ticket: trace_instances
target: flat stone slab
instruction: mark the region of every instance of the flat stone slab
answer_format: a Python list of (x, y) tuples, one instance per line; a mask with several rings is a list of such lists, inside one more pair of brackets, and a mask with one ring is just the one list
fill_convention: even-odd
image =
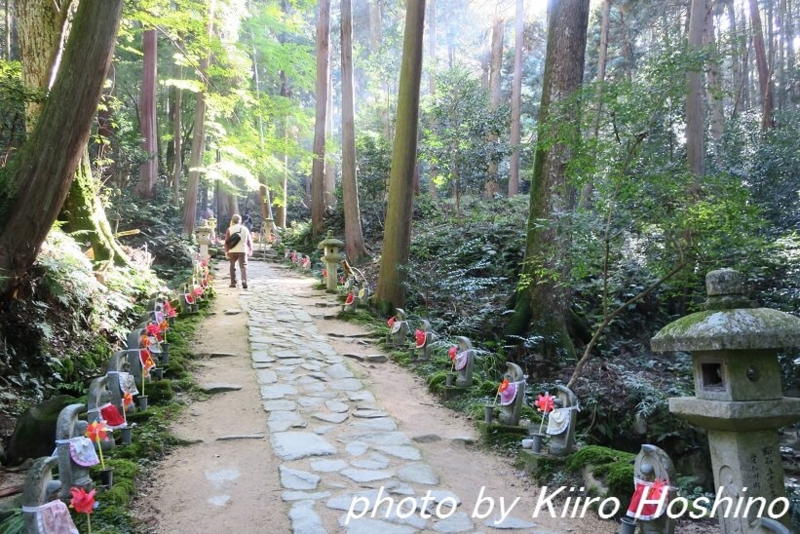
[(244, 311), (240, 309), (229, 309), (223, 311), (224, 315), (237, 315), (242, 313)]
[(277, 411), (292, 411), (296, 409), (298, 404), (293, 401), (287, 400), (270, 400), (268, 401), (264, 401), (263, 404), (264, 409), (268, 412)]
[(294, 386), (283, 384), (274, 384), (276, 385), (261, 386), (260, 392), (262, 400), (267, 400), (280, 399), (287, 395), (293, 395), (297, 394), (297, 390)]
[(433, 468), (426, 464), (413, 464), (405, 466), (397, 470), (397, 477), (402, 481), (411, 484), (437, 485), (439, 482), (439, 478), (434, 471)]
[(388, 417), (389, 414), (381, 410), (371, 409), (358, 409), (351, 414), (357, 418), (375, 418)]
[(256, 373), (257, 381), (259, 385), (267, 385), (275, 383), (277, 380), (277, 375), (275, 371), (269, 370), (261, 370)]
[(343, 422), (350, 416), (346, 413), (331, 413), (319, 412), (312, 414), (312, 417), (319, 420), (330, 423), (338, 424)]
[(293, 411), (271, 411), (268, 420), (268, 426), (271, 432), (283, 432), (291, 428), (304, 428), (307, 426), (307, 422), (297, 413)]
[(345, 379), (335, 380), (330, 382), (329, 387), (335, 390), (342, 391), (351, 391), (349, 392), (357, 391), (363, 389), (363, 385), (361, 381), (355, 378), (343, 378)]
[(391, 419), (387, 417), (382, 418), (364, 419), (365, 420), (356, 421), (350, 424), (351, 427), (355, 429), (378, 431), (390, 431), (397, 430), (397, 424)]
[(445, 533), (455, 533), (468, 532), (473, 530), (474, 526), (469, 516), (466, 512), (457, 512), (449, 517), (438, 522), (433, 526), (432, 530), (436, 532)]
[(347, 444), (345, 448), (346, 452), (353, 456), (359, 456), (363, 454), (367, 451), (369, 447), (366, 443), (358, 441), (354, 441)]
[(349, 405), (340, 401), (332, 400), (330, 401), (326, 401), (325, 405), (330, 411), (338, 413), (344, 413), (349, 411)]
[(476, 444), (476, 439), (472, 437), (468, 436), (457, 436), (449, 438), (453, 444), (457, 444), (465, 446), (471, 446)]
[(251, 353), (251, 357), (254, 363), (266, 364), (267, 363), (273, 363), (277, 360), (270, 356), (264, 351), (255, 351)]
[(419, 443), (430, 443), (440, 441), (441, 437), (435, 434), (424, 434), (426, 435), (412, 436), (412, 441)]
[(352, 392), (348, 392), (347, 395), (349, 400), (355, 402), (362, 402), (375, 403), (376, 400), (373, 394), (368, 391), (364, 390), (362, 391)]
[(408, 445), (411, 443), (408, 437), (403, 432), (356, 432), (339, 435), (336, 439), (343, 443), (348, 443), (356, 441), (361, 441), (373, 446), (394, 445)]
[(266, 438), (266, 434), (262, 433), (255, 433), (253, 434), (229, 435), (221, 436), (216, 438), (216, 441), (246, 440), (251, 439), (262, 439)]
[[(367, 490), (363, 491), (346, 492), (330, 499), (325, 503), (328, 509), (349, 511), (352, 505), (353, 512), (360, 512), (372, 509), (378, 497), (379, 490)], [(358, 502), (353, 500), (359, 498)]]
[(328, 367), (325, 371), (329, 376), (335, 379), (353, 378), (355, 375), (348, 369), (342, 364), (335, 364)]
[(327, 530), (323, 527), (321, 518), (313, 509), (314, 501), (299, 501), (294, 504), (289, 512), (289, 517), (291, 522), (293, 534), (327, 534)]
[(365, 482), (370, 482), (387, 479), (392, 477), (392, 472), (384, 470), (373, 470), (352, 468), (348, 468), (340, 471), (340, 474), (347, 477), (356, 482), (362, 483)]
[(317, 456), (325, 456), (336, 454), (336, 448), (322, 437), (311, 432), (304, 432), (288, 431), (273, 434), (271, 438), (273, 449), (278, 457), (282, 460), (296, 460), (308, 457)]
[(228, 383), (207, 383), (199, 386), (199, 389), (203, 392), (209, 394), (213, 394), (232, 391), (237, 391), (242, 389), (242, 386), (238, 384)]
[(284, 466), (279, 467), (281, 484), (285, 489), (296, 490), (311, 490), (316, 489), (320, 480), (320, 476), (305, 471), (294, 469)]
[(386, 457), (377, 453), (373, 453), (366, 459), (350, 461), (352, 466), (361, 469), (381, 470), (389, 466), (390, 460)]
[(309, 464), (314, 471), (323, 472), (336, 472), (340, 471), (348, 466), (347, 461), (341, 460), (331, 459), (333, 460), (321, 460), (311, 461)]
[(284, 491), (281, 496), (282, 500), (286, 502), (310, 500), (319, 500), (327, 498), (331, 496), (330, 491), (318, 492), (290, 491)]

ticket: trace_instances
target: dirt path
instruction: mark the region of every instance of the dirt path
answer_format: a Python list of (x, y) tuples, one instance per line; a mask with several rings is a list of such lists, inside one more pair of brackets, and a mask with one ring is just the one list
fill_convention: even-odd
[[(517, 532), (595, 534), (616, 532), (616, 523), (598, 520), (591, 512), (585, 519), (553, 519), (543, 514), (532, 520), (538, 494), (507, 462), (475, 447), (477, 437), (470, 422), (440, 406), (418, 379), (393, 363), (365, 363), (339, 355), (380, 353), (360, 340), (333, 338), (328, 333), (362, 333), (357, 325), (324, 318), (336, 312), (334, 297), (312, 289), (313, 280), (282, 265), (252, 262), (249, 291), (228, 288), (227, 268), (216, 270), (218, 296), (196, 342), (196, 353), (207, 355), (198, 362), (196, 376), (200, 385), (212, 382), (237, 384), (238, 390), (215, 394), (192, 404), (172, 428), (179, 437), (200, 442), (176, 450), (157, 469), (138, 500), (136, 513), (150, 524), (150, 533), (325, 533), (500, 532), (486, 523), (497, 519), (500, 499), (508, 506), (519, 498), (504, 526)], [(372, 505), (381, 486), (394, 503), (415, 494), (419, 508), (407, 519), (393, 517), (386, 521), (352, 518), (359, 513), (355, 508), (346, 527), (343, 523), (355, 496)], [(445, 520), (425, 519), (420, 500), (428, 490), (442, 490), (443, 513), (448, 511), (446, 495), (461, 500), (455, 515)], [(484, 520), (475, 516), (487, 512), (488, 500), (476, 509), (479, 496), (493, 498), (497, 509)], [(380, 444), (378, 438), (403, 438), (402, 446)], [(322, 450), (303, 451), (305, 440), (314, 441)], [(295, 352), (317, 358), (299, 360)], [(208, 357), (219, 352), (232, 356)], [(282, 441), (300, 436), (301, 441)]]

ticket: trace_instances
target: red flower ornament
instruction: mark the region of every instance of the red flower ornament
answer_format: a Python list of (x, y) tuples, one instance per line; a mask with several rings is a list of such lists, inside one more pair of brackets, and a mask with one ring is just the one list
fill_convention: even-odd
[(87, 493), (84, 488), (73, 487), (70, 490), (72, 496), (71, 503), (71, 507), (75, 509), (79, 513), (91, 514), (93, 512), (95, 503), (94, 495), (96, 490), (92, 490)]
[(547, 414), (553, 410), (555, 406), (554, 401), (556, 400), (548, 393), (543, 394), (545, 395), (540, 394), (535, 402), (537, 409), (544, 414)]

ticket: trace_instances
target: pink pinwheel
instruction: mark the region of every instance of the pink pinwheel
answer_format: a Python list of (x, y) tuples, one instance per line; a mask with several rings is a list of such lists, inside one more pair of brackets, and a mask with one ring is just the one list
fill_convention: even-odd
[(539, 411), (542, 412), (542, 416), (539, 433), (541, 434), (543, 429), (544, 422), (547, 415), (552, 412), (555, 406), (555, 398), (547, 392), (543, 394), (540, 394), (534, 404)]
[(87, 493), (84, 488), (73, 487), (70, 489), (71, 497), (70, 506), (75, 509), (79, 513), (87, 514), (87, 530), (89, 534), (91, 534), (91, 522), (90, 518), (95, 506), (95, 500), (94, 496), (96, 490), (92, 490)]

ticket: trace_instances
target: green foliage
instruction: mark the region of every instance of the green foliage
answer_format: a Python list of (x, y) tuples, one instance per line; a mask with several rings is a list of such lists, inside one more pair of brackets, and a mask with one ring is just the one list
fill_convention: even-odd
[(24, 534), (25, 532), (24, 517), (21, 508), (14, 508), (0, 515), (0, 532), (7, 534)]
[(571, 471), (577, 473), (584, 468), (591, 466), (593, 475), (604, 481), (608, 488), (607, 496), (616, 498), (623, 503), (623, 510), (627, 508), (626, 503), (630, 500), (632, 483), (634, 475), (634, 465), (635, 455), (633, 454), (604, 447), (590, 445), (583, 447), (571, 455), (567, 461), (567, 468)]

